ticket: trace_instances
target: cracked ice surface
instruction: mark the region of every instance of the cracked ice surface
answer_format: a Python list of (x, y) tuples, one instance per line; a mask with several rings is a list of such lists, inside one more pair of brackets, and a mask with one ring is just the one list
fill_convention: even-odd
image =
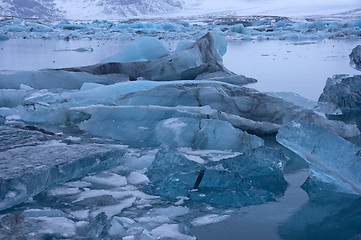
[(310, 175), (303, 187), (309, 192), (320, 190), (343, 192), (357, 194), (361, 194), (361, 175), (359, 174), (361, 167), (361, 149), (357, 146), (338, 136), (334, 133), (311, 123), (300, 120), (296, 120), (287, 124), (279, 130), (276, 138), (278, 142), (296, 153), (307, 161), (310, 165)]
[[(18, 204), (39, 193), (48, 187), (61, 184), (69, 180), (83, 176), (92, 172), (100, 171), (118, 164), (124, 154), (124, 146), (91, 144), (73, 145), (68, 145), (55, 140), (38, 142), (28, 137), (25, 142), (20, 146), (10, 149), (2, 150), (0, 158), (0, 186), (1, 190), (0, 199), (0, 209), (2, 210)], [(10, 134), (5, 135), (0, 135), (10, 146), (12, 141), (16, 141), (16, 138), (7, 139)], [(18, 135), (24, 136), (20, 130), (15, 130), (11, 133), (11, 128), (4, 129), (14, 135)]]

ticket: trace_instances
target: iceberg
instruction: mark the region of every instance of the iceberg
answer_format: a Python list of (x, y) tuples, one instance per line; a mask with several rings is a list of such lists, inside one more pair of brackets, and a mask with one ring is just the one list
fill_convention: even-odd
[(357, 70), (361, 71), (361, 45), (359, 45), (354, 48), (349, 56), (351, 65)]
[(198, 163), (189, 159), (184, 155), (176, 150), (166, 145), (162, 145), (155, 158), (152, 164), (148, 169), (146, 173), (150, 180), (150, 185), (144, 188), (152, 194), (158, 195), (175, 200), (178, 198), (185, 197), (191, 201), (208, 203), (218, 205), (237, 207), (259, 204), (271, 201), (275, 201), (277, 197), (282, 196), (288, 185), (283, 176), (283, 167), (287, 160), (280, 151), (265, 147), (256, 148), (248, 151), (235, 157), (221, 160), (217, 162), (211, 162), (203, 164)]
[[(176, 147), (187, 147), (204, 149), (243, 151), (246, 149), (257, 147), (263, 144), (263, 140), (233, 127), (229, 122), (216, 119), (211, 119), (208, 114), (210, 107), (183, 107), (139, 106), (98, 106), (81, 107), (71, 109), (74, 111), (78, 111), (91, 117), (79, 124), (80, 129), (88, 132), (96, 136), (106, 137), (121, 141), (124, 144), (136, 147), (154, 147), (166, 143)], [(99, 122), (103, 123), (99, 127)]]
[[(100, 171), (114, 166), (118, 164), (125, 153), (125, 147), (116, 145), (87, 144), (75, 145), (68, 145), (55, 140), (45, 141), (47, 136), (42, 137), (40, 133), (34, 133), (35, 137), (25, 138), (26, 134), (31, 135), (24, 130), (17, 130), (11, 131), (11, 128), (6, 127), (7, 134), (0, 134), (1, 144), (5, 143), (10, 145), (17, 144), (19, 146), (8, 149), (2, 149), (0, 159), (0, 167), (1, 171), (0, 176), (0, 210), (6, 209), (18, 204), (39, 193), (48, 187), (61, 184), (69, 180), (81, 177), (93, 172)], [(16, 139), (22, 139), (20, 143)]]
[(306, 191), (311, 192), (320, 190), (341, 192), (355, 194), (361, 194), (361, 176), (359, 173), (361, 169), (361, 149), (357, 146), (340, 137), (332, 132), (314, 124), (300, 120), (294, 120), (282, 127), (279, 131), (276, 137), (277, 141), (306, 160), (310, 166), (310, 176), (302, 186)]
[[(228, 70), (223, 66), (222, 59), (222, 55), (226, 52), (227, 46), (226, 40), (222, 39), (216, 32), (209, 32), (198, 40), (195, 43), (185, 50), (172, 52), (164, 56), (161, 56), (150, 61), (126, 62), (117, 62), (103, 63), (90, 66), (70, 68), (58, 69), (57, 70), (73, 72), (84, 72), (96, 75), (119, 74), (124, 74), (129, 76), (130, 80), (136, 80), (141, 77), (148, 80), (158, 80), (162, 81), (167, 80), (191, 80), (202, 74), (209, 73), (218, 73), (223, 77), (234, 77), (236, 74)], [(150, 44), (151, 42), (145, 41), (145, 44)], [(249, 79), (253, 82), (255, 79)], [(150, 56), (147, 58), (154, 58)], [(154, 51), (158, 54), (157, 50)]]
[(352, 77), (348, 75), (340, 74), (342, 75), (336, 75), (331, 78), (328, 78), (322, 94), (320, 96), (318, 102), (329, 102), (334, 104), (340, 108), (343, 112), (353, 110), (361, 110), (361, 93), (359, 90), (361, 87), (361, 75), (356, 75)]

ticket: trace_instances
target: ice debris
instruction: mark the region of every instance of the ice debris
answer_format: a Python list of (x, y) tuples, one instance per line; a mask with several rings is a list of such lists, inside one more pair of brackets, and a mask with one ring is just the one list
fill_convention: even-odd
[[(72, 179), (84, 176), (90, 173), (100, 171), (118, 164), (125, 152), (123, 146), (93, 144), (69, 145), (52, 141), (44, 141), (35, 145), (27, 139), (24, 145), (11, 149), (6, 149), (2, 150), (0, 158), (0, 186), (1, 190), (0, 197), (0, 210), (2, 210), (18, 204), (39, 193), (48, 187), (58, 185)], [(17, 145), (16, 138), (7, 139), (8, 135), (1, 135), (1, 140), (8, 141), (14, 141)], [(15, 130), (12, 134), (16, 136), (19, 132)], [(25, 137), (21, 134), (21, 138)]]
[(282, 127), (279, 131), (276, 137), (277, 141), (303, 158), (310, 164), (310, 175), (303, 186), (309, 193), (317, 190), (333, 191), (357, 194), (361, 194), (361, 177), (360, 173), (361, 167), (361, 149), (355, 145), (338, 136), (334, 133), (314, 124), (300, 120), (294, 120)]
[(215, 163), (200, 164), (189, 159), (176, 150), (165, 145), (162, 145), (152, 164), (148, 169), (146, 173), (151, 182), (145, 189), (152, 194), (169, 198), (175, 200), (180, 197), (185, 197), (192, 201), (209, 203), (218, 205), (238, 207), (259, 204), (270, 201), (274, 201), (278, 197), (282, 196), (287, 187), (287, 183), (283, 177), (283, 166), (287, 160), (279, 151), (265, 147), (261, 147), (251, 150), (232, 158), (225, 159)]
[(359, 45), (354, 48), (349, 56), (350, 58), (350, 62), (353, 67), (357, 70), (361, 71), (361, 45)]

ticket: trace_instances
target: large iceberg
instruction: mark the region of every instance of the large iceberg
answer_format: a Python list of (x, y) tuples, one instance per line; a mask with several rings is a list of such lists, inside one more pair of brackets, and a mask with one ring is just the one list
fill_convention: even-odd
[(361, 149), (355, 145), (332, 132), (314, 124), (300, 120), (294, 120), (282, 127), (279, 131), (276, 137), (277, 141), (303, 158), (310, 164), (310, 174), (303, 186), (308, 192), (320, 190), (333, 191), (357, 194), (361, 194), (361, 175), (359, 174), (361, 169)]
[(349, 56), (350, 58), (351, 65), (353, 65), (353, 67), (357, 70), (361, 71), (361, 45), (359, 45), (354, 48)]
[[(125, 152), (125, 147), (116, 145), (86, 144), (82, 144), (68, 145), (53, 139), (46, 141), (49, 137), (38, 132), (11, 128), (3, 126), (0, 131), (5, 133), (0, 135), (2, 145), (5, 143), (10, 146), (7, 150), (5, 146), (2, 146), (0, 160), (0, 167), (1, 171), (0, 176), (0, 210), (6, 209), (22, 202), (39, 193), (48, 187), (61, 184), (69, 180), (81, 177), (93, 172), (100, 171), (114, 166), (118, 164)], [(16, 140), (21, 138), (21, 143)], [(29, 135), (28, 139), (23, 137)]]
[[(224, 78), (224, 82), (230, 77), (233, 84), (237, 84), (236, 74), (228, 70), (223, 66), (222, 57), (226, 50), (226, 40), (221, 39), (216, 33), (209, 32), (184, 51), (175, 51), (171, 53), (149, 61), (123, 62), (111, 62), (98, 64), (90, 66), (70, 68), (60, 69), (58, 70), (73, 72), (87, 72), (95, 75), (118, 74), (124, 74), (129, 76), (130, 80), (135, 80), (139, 78), (143, 78), (149, 80), (191, 80), (206, 74), (211, 74), (219, 81)], [(254, 79), (241, 77), (242, 82), (240, 84), (244, 84), (246, 79), (248, 83), (256, 81)], [(146, 44), (151, 44), (151, 42), (146, 42)], [(218, 75), (213, 74), (218, 73)]]
[(238, 207), (259, 204), (270, 201), (275, 201), (277, 197), (282, 196), (288, 185), (283, 176), (283, 166), (287, 160), (280, 151), (265, 147), (260, 147), (246, 152), (235, 157), (221, 160), (218, 162), (210, 162), (205, 164), (201, 164), (191, 160), (178, 151), (167, 146), (163, 145), (158, 152), (152, 164), (148, 169), (146, 173), (152, 183), (146, 189), (151, 193), (175, 200), (187, 198), (191, 201), (204, 202), (218, 205)]

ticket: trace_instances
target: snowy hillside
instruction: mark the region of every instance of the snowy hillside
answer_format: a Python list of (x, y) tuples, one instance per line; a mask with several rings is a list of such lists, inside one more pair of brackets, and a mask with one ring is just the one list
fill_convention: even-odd
[(179, 0), (0, 0), (0, 16), (13, 16), (29, 18), (58, 18), (79, 19), (93, 19), (97, 18), (108, 19), (117, 19), (130, 16), (151, 15), (165, 13), (181, 9), (183, 5), (183, 2)]

